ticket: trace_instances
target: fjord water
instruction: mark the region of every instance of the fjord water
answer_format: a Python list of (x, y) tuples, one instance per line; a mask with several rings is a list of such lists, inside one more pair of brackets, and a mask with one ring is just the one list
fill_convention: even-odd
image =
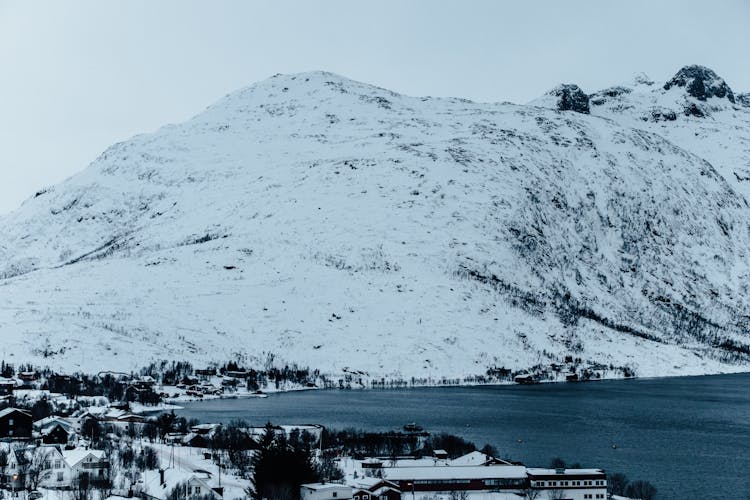
[(416, 422), (432, 433), (448, 432), (459, 435), (481, 446), (486, 443), (497, 446), (502, 456), (534, 466), (547, 466), (552, 458), (558, 456), (569, 462), (624, 473), (631, 479), (647, 479), (656, 486), (662, 499), (693, 498), (743, 498), (750, 493), (746, 475), (750, 468), (750, 374), (727, 375), (526, 386), (495, 386), (383, 390), (313, 391), (273, 394), (266, 398), (214, 400), (187, 404), (179, 414), (206, 422), (225, 422), (240, 418), (253, 424), (276, 423), (319, 423), (331, 428), (357, 428), (380, 431), (398, 429), (406, 422)]

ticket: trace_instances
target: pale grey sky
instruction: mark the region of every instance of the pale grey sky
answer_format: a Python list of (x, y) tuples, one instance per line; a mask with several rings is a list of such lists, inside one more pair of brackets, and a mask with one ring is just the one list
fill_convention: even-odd
[(424, 1), (199, 1), (178, 0), (0, 1), (0, 214), (12, 210), (39, 188), (58, 182), (82, 169), (111, 143), (193, 116), (224, 94), (274, 74), (322, 69), (412, 95), (459, 96), (477, 100), (527, 102), (558, 83), (573, 81), (589, 92), (627, 80), (640, 70), (659, 81), (667, 79), (683, 65), (695, 63), (707, 65), (723, 76), (735, 91), (750, 91), (750, 65), (746, 56), (750, 43), (750, 0), (606, 1), (602, 0)]

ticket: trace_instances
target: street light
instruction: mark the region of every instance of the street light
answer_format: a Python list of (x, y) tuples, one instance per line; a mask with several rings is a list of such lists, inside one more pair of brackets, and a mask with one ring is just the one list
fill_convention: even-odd
[(414, 482), (409, 482), (408, 484), (407, 482), (407, 487), (410, 486), (411, 486), (412, 494), (412, 500), (414, 500), (415, 496), (415, 486)]

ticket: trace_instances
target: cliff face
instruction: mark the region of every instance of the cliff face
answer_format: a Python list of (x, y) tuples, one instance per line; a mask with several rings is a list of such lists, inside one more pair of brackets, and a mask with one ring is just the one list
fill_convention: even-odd
[(0, 317), (6, 361), (28, 361), (67, 369), (136, 368), (156, 359), (181, 359), (202, 362), (236, 359), (258, 365), (293, 362), (331, 373), (358, 371), (371, 376), (461, 376), (503, 366), (515, 370), (580, 358), (580, 366), (612, 367), (608, 374), (668, 375), (743, 370), (750, 366), (749, 305), (747, 298), (750, 209), (748, 205), (750, 109), (734, 102), (732, 91), (702, 77), (703, 99), (690, 93), (694, 83), (676, 81), (663, 87), (641, 78), (635, 83), (587, 95), (577, 87), (548, 95), (527, 106), (476, 103), (459, 99), (412, 98), (322, 72), (275, 77), (229, 95), (191, 120), (112, 146), (79, 175), (39, 193), (0, 221), (0, 289), (5, 301)]

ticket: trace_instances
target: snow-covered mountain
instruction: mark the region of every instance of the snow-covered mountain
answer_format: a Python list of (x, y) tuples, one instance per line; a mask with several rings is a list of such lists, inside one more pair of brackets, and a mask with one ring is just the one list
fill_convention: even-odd
[(733, 93), (722, 79), (704, 67), (686, 67), (664, 85), (645, 78), (588, 95), (575, 85), (562, 85), (528, 105), (474, 103), (465, 99), (411, 98), (325, 72), (279, 75), (231, 94), (192, 119), (112, 146), (76, 177), (38, 193), (0, 221), (0, 327), (3, 359), (71, 370), (132, 369), (162, 358), (202, 363), (235, 359), (257, 365), (296, 363), (333, 374), (356, 369), (373, 377), (458, 376), (503, 367), (515, 370), (580, 358), (582, 364), (632, 368), (640, 376), (750, 370), (750, 206), (750, 98)]

